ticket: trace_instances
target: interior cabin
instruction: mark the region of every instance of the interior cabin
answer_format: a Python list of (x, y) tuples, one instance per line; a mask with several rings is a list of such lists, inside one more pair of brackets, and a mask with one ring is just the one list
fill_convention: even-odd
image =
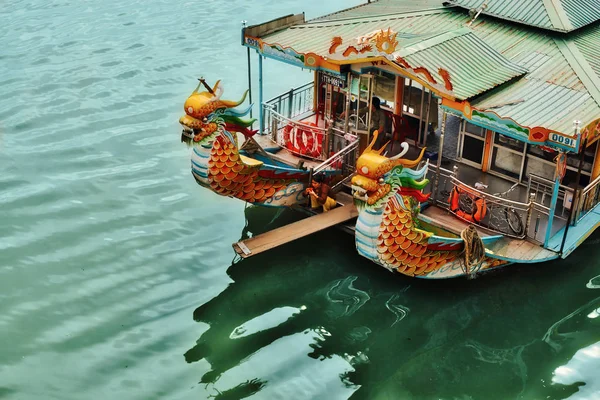
[[(596, 228), (600, 220), (598, 185), (600, 178), (600, 54), (600, 10), (595, 0), (567, 1), (522, 0), (517, 8), (512, 0), (453, 0), (378, 0), (310, 20), (302, 14), (284, 16), (265, 23), (242, 27), (243, 45), (257, 52), (259, 81), (251, 92), (259, 97), (259, 135), (254, 139), (272, 158), (285, 165), (312, 169), (312, 175), (334, 171), (333, 189), (351, 194), (350, 180), (355, 171), (355, 161), (371, 140), (377, 124), (383, 127), (382, 145), (389, 141), (384, 154), (397, 155), (403, 142), (410, 144), (409, 159), (426, 146), (430, 185), (423, 191), (433, 193), (421, 214), (423, 222), (458, 233), (468, 224), (476, 224), (482, 236), (499, 234), (512, 239), (511, 253), (521, 248), (521, 260), (567, 255)], [(312, 79), (303, 86), (293, 88), (271, 99), (263, 99), (263, 79), (282, 79), (263, 75), (263, 62), (280, 62), (312, 72)], [(488, 211), (484, 217), (473, 215), (477, 199), (483, 199)], [(459, 204), (451, 204), (453, 189), (460, 192)], [(381, 111), (370, 106), (377, 97)]]

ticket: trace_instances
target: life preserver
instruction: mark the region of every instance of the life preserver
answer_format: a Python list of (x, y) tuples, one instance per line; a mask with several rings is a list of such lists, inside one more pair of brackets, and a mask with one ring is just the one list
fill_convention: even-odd
[[(322, 149), (323, 133), (319, 131), (314, 131), (303, 126), (297, 125), (295, 126), (290, 123), (284, 127), (283, 133), (283, 137), (286, 148), (293, 152), (315, 158), (322, 156)], [(306, 123), (305, 125), (315, 126), (316, 128), (317, 125), (313, 123)], [(295, 130), (295, 135), (292, 135), (292, 130)]]
[(487, 213), (486, 200), (473, 194), (466, 190), (463, 192), (473, 200), (473, 207), (470, 213), (460, 208), (460, 203), (459, 198), (462, 192), (456, 185), (451, 192), (448, 201), (451, 211), (461, 218), (467, 221), (479, 223), (484, 219)]

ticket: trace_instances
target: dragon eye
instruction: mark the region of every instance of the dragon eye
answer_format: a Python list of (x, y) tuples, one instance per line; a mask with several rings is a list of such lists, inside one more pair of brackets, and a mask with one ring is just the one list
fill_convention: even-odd
[(379, 181), (380, 184), (383, 184), (385, 182), (383, 178), (380, 178)]
[(201, 120), (206, 123), (208, 120), (206, 117)]
[(364, 174), (368, 174), (369, 172), (369, 170), (367, 166), (363, 166), (361, 169), (361, 172)]

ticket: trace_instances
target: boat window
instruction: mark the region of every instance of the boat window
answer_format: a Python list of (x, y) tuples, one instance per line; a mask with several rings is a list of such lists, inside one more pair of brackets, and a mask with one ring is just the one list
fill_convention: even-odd
[(405, 83), (403, 99), (403, 112), (420, 118), (421, 112), (422, 101), (423, 91), (423, 86), (418, 83), (414, 81), (409, 79), (405, 79)]
[(501, 134), (500, 133), (496, 133), (495, 138), (494, 140), (496, 144), (500, 145), (503, 147), (509, 148), (513, 150), (519, 151), (523, 151), (525, 146), (525, 143), (520, 141)]
[(476, 125), (473, 124), (467, 121), (465, 121), (465, 131), (480, 137), (485, 137), (485, 129)]
[(499, 146), (494, 146), (492, 151), (491, 168), (494, 171), (507, 176), (517, 179), (519, 179), (523, 155), (511, 151)]

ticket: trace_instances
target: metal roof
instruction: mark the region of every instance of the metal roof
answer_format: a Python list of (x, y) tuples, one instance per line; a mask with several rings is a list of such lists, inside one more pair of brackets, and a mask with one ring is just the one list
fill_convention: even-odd
[(456, 5), (464, 8), (480, 10), (483, 5), (487, 4), (481, 14), (491, 15), (496, 17), (546, 29), (564, 32), (569, 32), (594, 22), (600, 19), (600, 2), (596, 0), (448, 0), (449, 4)]
[(415, 0), (409, 1), (387, 0), (377, 0), (344, 10), (318, 17), (307, 22), (330, 21), (357, 17), (374, 16), (378, 16), (402, 13), (414, 11), (419, 11), (444, 8), (443, 0)]
[[(511, 118), (521, 125), (530, 127), (541, 126), (548, 129), (571, 134), (573, 120), (582, 120), (583, 126), (600, 117), (600, 39), (600, 24), (595, 24), (565, 35), (548, 35), (545, 31), (480, 15), (470, 28), (472, 32), (434, 46), (431, 42), (464, 28), (470, 16), (454, 7), (376, 16), (377, 1), (360, 7), (365, 16), (342, 18), (343, 12), (324, 20), (312, 20), (260, 37), (264, 42), (289, 47), (300, 53), (313, 53), (331, 59), (329, 52), (332, 38), (338, 36), (346, 43), (375, 30), (390, 28), (397, 32), (398, 50), (412, 66), (426, 65), (437, 81), (435, 59), (454, 68), (457, 96), (469, 96), (480, 88), (487, 90), (468, 99), (471, 105), (481, 110), (488, 109), (505, 118)], [(491, 83), (500, 84), (505, 77), (493, 77), (490, 73), (489, 58), (500, 64), (509, 62), (505, 68), (510, 71), (516, 66), (528, 71), (525, 75), (493, 88), (486, 88)], [(462, 69), (450, 63), (467, 58), (467, 64)], [(416, 47), (420, 42), (424, 50), (408, 54), (411, 46)]]
[(527, 73), (526, 69), (510, 61), (484, 42), (467, 27), (437, 35), (404, 47), (393, 55), (401, 57), (413, 68), (425, 68), (439, 85), (445, 82), (440, 70), (441, 68), (449, 73), (448, 81), (453, 85), (452, 92), (456, 98), (461, 100), (470, 98), (512, 79)]

